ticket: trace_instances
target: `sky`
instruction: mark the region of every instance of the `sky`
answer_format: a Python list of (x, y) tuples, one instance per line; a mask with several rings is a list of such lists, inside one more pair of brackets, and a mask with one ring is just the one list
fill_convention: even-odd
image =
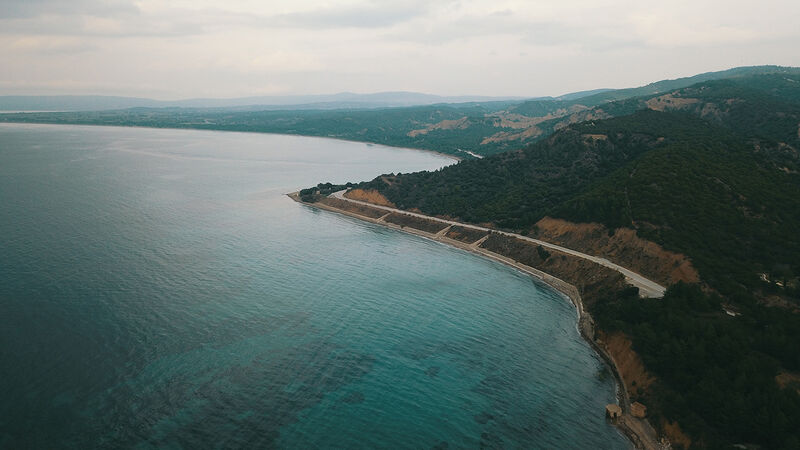
[(632, 87), (659, 80), (746, 65), (773, 64), (800, 67), (800, 1), (732, 2), (728, 0), (602, 0), (515, 1), (495, 0), (314, 1), (202, 0), (0, 0), (0, 95), (100, 94), (145, 97), (168, 100), (201, 97), (223, 98), (270, 95), (354, 92), (410, 91), (444, 95), (532, 96), (557, 95), (586, 89)]

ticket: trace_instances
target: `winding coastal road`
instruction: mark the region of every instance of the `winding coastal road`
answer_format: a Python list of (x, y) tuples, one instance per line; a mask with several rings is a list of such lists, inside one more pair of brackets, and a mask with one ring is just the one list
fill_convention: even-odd
[(506, 232), (470, 224), (438, 218), (399, 209), (347, 198), (344, 195), (346, 189), (330, 194), (331, 197), (345, 201), (395, 213), (404, 214), (448, 224), (487, 232), (492, 232), (526, 241), (557, 251), (588, 260), (621, 273), (629, 284), (638, 288), (641, 296), (653, 298), (662, 298), (665, 292), (665, 287), (637, 273), (603, 258), (587, 254), (554, 244), (514, 233)]

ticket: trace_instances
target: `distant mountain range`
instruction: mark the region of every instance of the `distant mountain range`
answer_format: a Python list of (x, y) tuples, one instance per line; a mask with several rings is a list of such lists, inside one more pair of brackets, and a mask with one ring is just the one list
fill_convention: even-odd
[(0, 96), (0, 111), (51, 111), (56, 112), (120, 110), (134, 108), (184, 108), (201, 109), (222, 108), (243, 111), (274, 110), (310, 110), (363, 109), (448, 104), (507, 102), (550, 102), (555, 105), (561, 102), (570, 103), (581, 99), (590, 98), (585, 104), (594, 106), (603, 102), (661, 92), (708, 80), (733, 77), (759, 73), (771, 73), (780, 68), (776, 66), (757, 66), (736, 68), (724, 71), (707, 73), (674, 80), (664, 80), (641, 87), (628, 89), (596, 89), (565, 94), (555, 97), (546, 96), (533, 98), (517, 96), (443, 96), (404, 91), (363, 94), (344, 92), (337, 94), (257, 96), (234, 98), (198, 98), (178, 100), (159, 100), (135, 97), (92, 95), (20, 95)]
[(303, 109), (363, 109), (387, 107), (401, 107), (447, 103), (514, 101), (524, 100), (526, 97), (454, 96), (442, 96), (410, 92), (387, 92), (363, 94), (345, 92), (328, 95), (297, 95), (248, 97), (224, 99), (204, 98), (168, 101), (131, 97), (79, 95), (37, 96), (0, 96), (0, 111), (89, 111), (112, 110), (135, 108), (226, 108), (242, 110)]

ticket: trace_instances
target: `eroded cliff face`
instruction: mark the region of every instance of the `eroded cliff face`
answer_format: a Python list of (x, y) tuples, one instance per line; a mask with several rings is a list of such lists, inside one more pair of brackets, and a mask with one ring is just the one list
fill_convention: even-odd
[(692, 283), (699, 281), (699, 275), (687, 256), (666, 250), (657, 244), (638, 237), (635, 230), (624, 228), (618, 229), (611, 235), (605, 226), (594, 223), (574, 223), (559, 219), (545, 217), (536, 223), (536, 238), (590, 254), (604, 257), (614, 262), (646, 276), (664, 285), (668, 285), (681, 281)]
[(614, 359), (628, 391), (631, 396), (632, 401), (640, 398), (655, 380), (655, 378), (647, 372), (641, 359), (632, 348), (632, 341), (624, 334), (620, 332), (615, 332), (608, 334), (598, 330), (598, 337), (602, 342), (607, 351)]
[(615, 292), (625, 288), (626, 284), (622, 276), (613, 270), (593, 263), (587, 260), (558, 252), (551, 251), (551, 256), (535, 267), (544, 272), (551, 274), (575, 286), (580, 293), (585, 307), (590, 307), (601, 298), (611, 292)]
[[(658, 380), (646, 370), (640, 356), (632, 349), (632, 342), (628, 336), (620, 332), (615, 332), (608, 334), (598, 330), (597, 335), (599, 340), (598, 344), (603, 346), (608, 354), (612, 357), (631, 397), (631, 401), (641, 401), (647, 405), (647, 392)], [(660, 430), (675, 447), (689, 448), (693, 441), (685, 434), (677, 423), (662, 418), (658, 423)]]
[(626, 285), (621, 274), (609, 268), (599, 265), (587, 260), (553, 250), (546, 250), (535, 244), (512, 237), (494, 233), (482, 244), (482, 248), (486, 249), (547, 273), (575, 286), (580, 293), (584, 304), (588, 307), (604, 296), (623, 289)]
[(670, 422), (665, 419), (662, 419), (660, 424), (664, 434), (675, 449), (681, 447), (686, 449), (690, 448), (692, 441), (690, 437), (684, 433), (677, 422)]
[(391, 202), (385, 196), (376, 190), (352, 189), (345, 194), (345, 197), (350, 199), (372, 203), (378, 205), (390, 207), (397, 207)]

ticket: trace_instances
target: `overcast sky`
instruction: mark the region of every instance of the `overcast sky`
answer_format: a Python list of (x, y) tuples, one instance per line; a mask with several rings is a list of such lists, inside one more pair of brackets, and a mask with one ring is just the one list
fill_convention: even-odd
[(521, 1), (487, 0), (324, 1), (198, 0), (143, 1), (123, 0), (0, 0), (0, 94), (96, 94), (142, 96), (162, 99), (349, 92), (412, 91), (446, 95), (553, 95), (602, 87), (629, 87), (654, 81), (744, 65), (772, 64), (800, 66), (800, 0), (745, 2), (716, 0), (624, 1), (573, 0)]

